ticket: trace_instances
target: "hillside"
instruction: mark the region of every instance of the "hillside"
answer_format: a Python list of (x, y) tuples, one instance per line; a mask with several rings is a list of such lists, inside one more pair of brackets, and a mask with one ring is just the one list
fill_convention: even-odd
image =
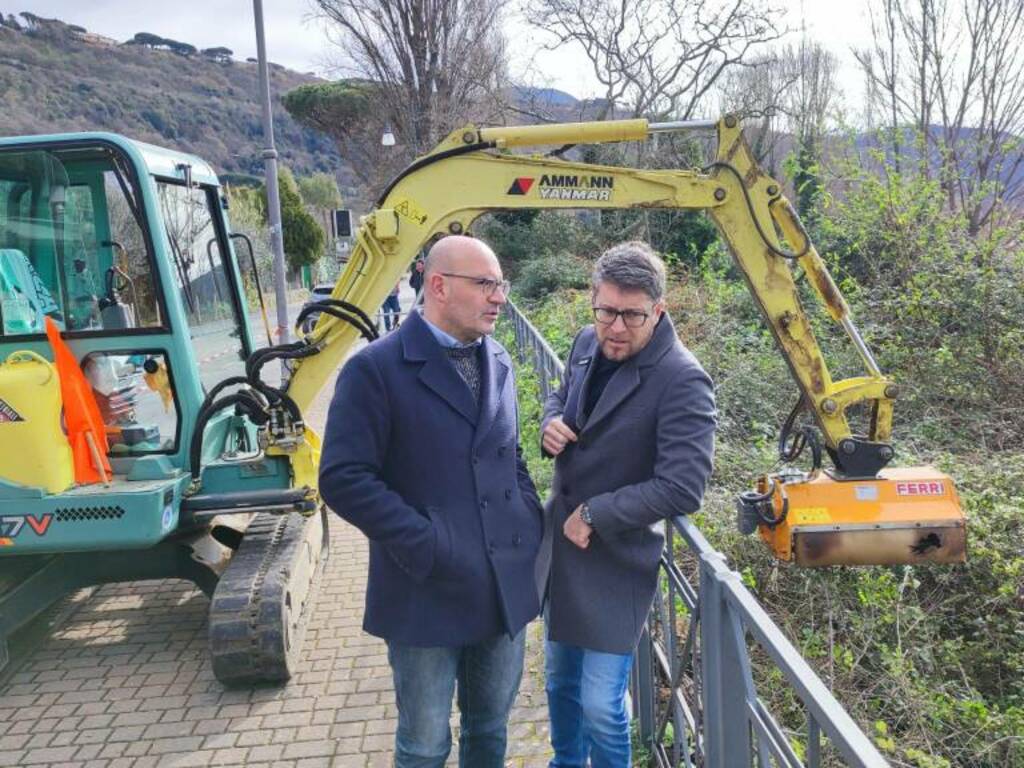
[[(0, 25), (0, 136), (87, 130), (110, 130), (140, 140), (192, 152), (212, 163), (219, 173), (262, 175), (262, 129), (256, 64), (194, 55), (186, 56), (166, 50), (123, 44), (62, 24), (53, 22), (22, 30)], [(275, 138), (281, 161), (300, 176), (323, 170), (336, 175), (344, 190), (354, 183), (329, 139), (296, 123), (281, 106), (278, 97), (293, 88), (317, 79), (271, 64), (271, 89), (274, 96)]]

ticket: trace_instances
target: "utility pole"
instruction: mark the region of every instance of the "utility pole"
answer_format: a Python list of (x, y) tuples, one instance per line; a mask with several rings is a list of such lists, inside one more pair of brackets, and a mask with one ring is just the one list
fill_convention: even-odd
[(253, 0), (256, 30), (258, 63), (263, 119), (265, 147), (262, 153), (265, 166), (267, 197), (274, 271), (274, 284), (277, 309), (278, 343), (289, 342), (289, 324), (287, 308), (286, 275), (278, 182), (277, 155), (274, 139), (268, 67), (264, 31), (262, 0)]

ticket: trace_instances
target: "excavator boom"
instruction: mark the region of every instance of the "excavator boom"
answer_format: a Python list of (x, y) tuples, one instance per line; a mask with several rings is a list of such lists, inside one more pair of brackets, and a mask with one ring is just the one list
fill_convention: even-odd
[[(940, 481), (950, 503), (942, 506), (926, 495), (897, 493), (899, 514), (884, 492), (856, 492), (854, 483), (898, 483), (880, 474), (894, 454), (890, 441), (896, 384), (882, 373), (854, 323), (851, 312), (780, 185), (759, 167), (734, 116), (719, 120), (652, 124), (644, 120), (482, 128), (470, 125), (453, 132), (430, 153), (417, 160), (391, 183), (371, 213), (362, 219), (350, 259), (330, 298), (372, 315), (421, 249), (438, 236), (467, 233), (480, 215), (497, 211), (541, 208), (558, 210), (661, 209), (704, 211), (711, 217), (729, 248), (785, 358), (799, 390), (799, 403), (812, 414), (835, 469), (826, 475), (766, 477), (740, 505), (740, 518), (753, 522), (778, 556), (812, 565), (848, 562), (960, 561), (965, 556), (965, 525), (951, 480)], [(718, 139), (715, 160), (701, 170), (643, 169), (591, 164), (508, 151), (516, 147), (566, 145), (648, 140), (655, 133), (715, 130)], [(356, 326), (325, 313), (306, 339), (321, 351), (296, 362), (287, 392), (303, 411), (360, 337)], [(861, 376), (834, 380), (800, 300), (794, 276), (798, 266), (829, 316), (844, 330), (864, 365)], [(798, 490), (819, 535), (821, 526), (832, 533), (827, 549), (795, 545), (806, 531), (793, 521), (804, 519), (789, 510), (789, 492)], [(864, 434), (853, 433), (846, 412), (862, 405), (871, 416)], [(877, 545), (878, 531), (898, 531), (911, 543), (895, 548)], [(920, 480), (901, 475), (900, 483), (928, 488), (935, 470), (922, 471)], [(835, 482), (851, 492), (828, 495), (821, 488)], [(864, 552), (867, 531), (875, 532)]]

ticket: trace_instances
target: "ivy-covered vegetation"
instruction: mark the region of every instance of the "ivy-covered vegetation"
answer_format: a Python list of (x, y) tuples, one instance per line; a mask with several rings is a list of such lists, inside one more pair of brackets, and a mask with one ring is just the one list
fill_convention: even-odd
[[(734, 526), (734, 498), (758, 474), (776, 465), (777, 428), (797, 397), (787, 369), (731, 260), (717, 240), (695, 252), (665, 251), (671, 271), (668, 305), (681, 336), (716, 381), (720, 423), (715, 474), (697, 521), (848, 710), (895, 766), (999, 768), (1024, 765), (1024, 360), (1024, 226), (1014, 214), (973, 235), (963, 217), (949, 211), (939, 187), (922, 177), (870, 173), (842, 163), (830, 171), (845, 180), (841, 195), (827, 193), (839, 185), (825, 185), (805, 217), (882, 368), (900, 383), (894, 439), (900, 464), (933, 463), (954, 477), (969, 519), (969, 562), (961, 566), (800, 569), (774, 561), (757, 539), (739, 536)], [(580, 270), (611, 241), (652, 232), (646, 212), (590, 219), (547, 213), (484, 221), (478, 229), (510, 263), (517, 299), (560, 356), (565, 356), (574, 333), (589, 320), (589, 291), (580, 286)], [(535, 479), (545, 488), (550, 481), (551, 463), (540, 458), (535, 375), (523, 366), (518, 372), (523, 441)], [(804, 718), (794, 697), (766, 667), (759, 669), (761, 693), (773, 711), (786, 715), (798, 753)], [(857, 356), (824, 315), (814, 318), (835, 376), (857, 375)], [(680, 217), (671, 232), (655, 232), (662, 242), (686, 242), (688, 226), (699, 236), (708, 223)]]

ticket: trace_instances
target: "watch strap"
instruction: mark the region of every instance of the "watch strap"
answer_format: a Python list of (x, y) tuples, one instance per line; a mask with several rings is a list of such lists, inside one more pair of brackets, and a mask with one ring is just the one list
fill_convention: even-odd
[(583, 522), (591, 526), (593, 525), (591, 512), (588, 503), (581, 504), (580, 512), (580, 516)]

